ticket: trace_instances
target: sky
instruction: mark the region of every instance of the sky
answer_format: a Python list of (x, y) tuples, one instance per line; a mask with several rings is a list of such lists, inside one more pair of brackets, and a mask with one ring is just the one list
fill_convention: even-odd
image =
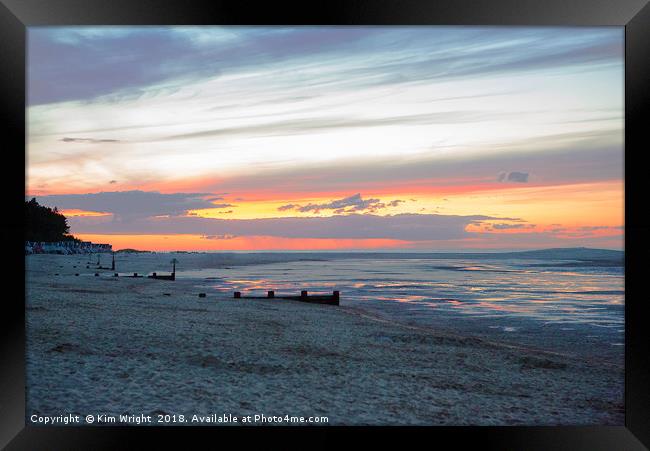
[(488, 251), (580, 246), (623, 250), (624, 202), (624, 63), (624, 29), (620, 27), (453, 27), (431, 26), (387, 27), (100, 27), (29, 27), (28, 32), (28, 75), (26, 196), (65, 213), (74, 236), (120, 248), (159, 250), (303, 250)]

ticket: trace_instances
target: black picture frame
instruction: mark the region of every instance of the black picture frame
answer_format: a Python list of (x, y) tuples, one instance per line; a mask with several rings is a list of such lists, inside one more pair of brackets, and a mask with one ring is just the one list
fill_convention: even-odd
[[(227, 438), (237, 440), (237, 446), (252, 437), (264, 436), (266, 447), (275, 441), (284, 447), (291, 444), (286, 439), (300, 432), (300, 447), (325, 445), (342, 432), (360, 432), (367, 439), (400, 443), (407, 437), (426, 436), (427, 443), (435, 444), (444, 439), (458, 447), (471, 442), (492, 449), (561, 450), (640, 450), (650, 446), (650, 416), (649, 337), (642, 306), (648, 301), (644, 289), (650, 223), (645, 217), (643, 197), (647, 168), (640, 162), (646, 149), (644, 117), (650, 116), (650, 7), (647, 0), (452, 0), (438, 1), (412, 0), (384, 0), (312, 1), (293, 5), (274, 2), (252, 2), (229, 0), (195, 1), (148, 0), (0, 0), (0, 114), (5, 158), (12, 157), (2, 177), (4, 247), (2, 313), (2, 353), (0, 363), (0, 445), (12, 449), (111, 449), (131, 447), (133, 440), (162, 441), (166, 444), (209, 436), (208, 443), (221, 446)], [(206, 25), (210, 24), (269, 25), (486, 25), (625, 26), (625, 290), (625, 427), (444, 427), (422, 428), (304, 428), (288, 430), (282, 427), (253, 429), (189, 427), (174, 428), (82, 427), (47, 428), (25, 425), (25, 346), (23, 221), (24, 171), (18, 166), (25, 163), (25, 77), (26, 27), (41, 25)]]

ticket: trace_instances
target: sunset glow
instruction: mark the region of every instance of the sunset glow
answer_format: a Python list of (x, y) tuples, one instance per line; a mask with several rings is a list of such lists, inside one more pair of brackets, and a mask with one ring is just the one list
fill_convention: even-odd
[(59, 209), (68, 219), (73, 234), (84, 240), (112, 244), (114, 249), (183, 250), (500, 250), (579, 246), (622, 249), (624, 236), (623, 119), (623, 29), (612, 28), (388, 27), (34, 27), (29, 28), (27, 197)]

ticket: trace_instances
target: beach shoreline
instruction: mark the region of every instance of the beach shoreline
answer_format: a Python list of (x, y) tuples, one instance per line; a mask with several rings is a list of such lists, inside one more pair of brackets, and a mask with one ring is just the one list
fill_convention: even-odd
[[(27, 257), (26, 323), (27, 335), (27, 422), (31, 415), (79, 414), (148, 415), (156, 412), (171, 415), (252, 415), (327, 416), (331, 425), (562, 425), (623, 425), (623, 366), (433, 330), (392, 321), (356, 307), (315, 305), (283, 300), (233, 299), (225, 294), (211, 292), (204, 298), (197, 297), (202, 285), (192, 279), (169, 281), (115, 277), (110, 272), (86, 268), (87, 255), (41, 255)], [(120, 273), (162, 271), (162, 257), (119, 259)]]

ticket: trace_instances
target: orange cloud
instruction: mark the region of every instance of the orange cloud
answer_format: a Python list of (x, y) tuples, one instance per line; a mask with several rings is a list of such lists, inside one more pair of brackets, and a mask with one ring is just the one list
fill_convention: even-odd
[(103, 212), (91, 211), (76, 209), (68, 209), (66, 210), (60, 210), (60, 213), (67, 217), (97, 217), (110, 216), (113, 214), (109, 212)]

